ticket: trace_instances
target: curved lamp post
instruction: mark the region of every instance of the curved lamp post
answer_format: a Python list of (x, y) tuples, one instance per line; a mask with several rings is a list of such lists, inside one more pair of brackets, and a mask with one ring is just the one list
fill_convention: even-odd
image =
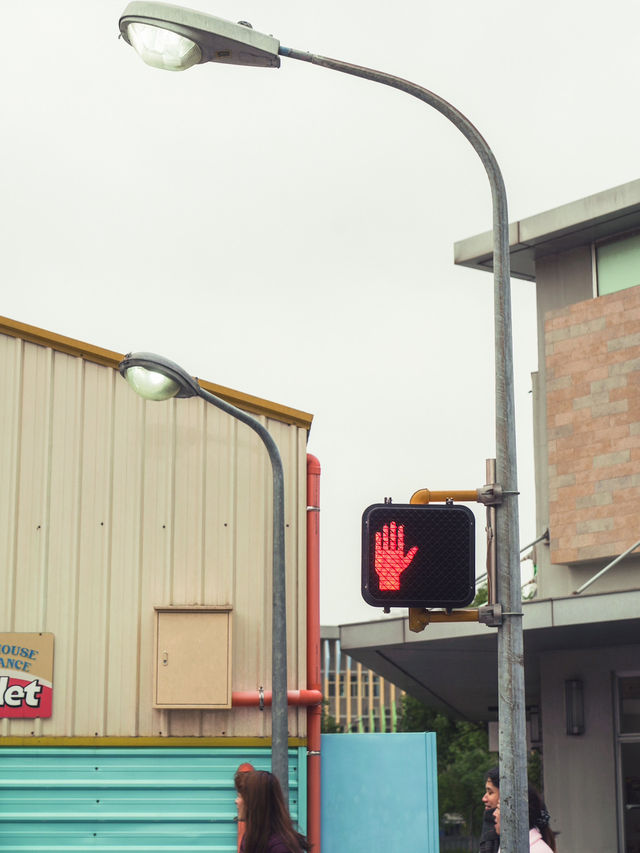
[(199, 397), (245, 424), (257, 433), (265, 446), (271, 461), (273, 476), (273, 567), (272, 664), (272, 770), (280, 781), (284, 794), (288, 797), (288, 722), (287, 689), (286, 602), (284, 494), (284, 481), (282, 460), (276, 444), (270, 433), (256, 418), (205, 390), (177, 364), (161, 356), (145, 352), (127, 354), (119, 366), (119, 371), (136, 393), (148, 400), (161, 401), (173, 398)]
[(382, 72), (282, 46), (276, 38), (255, 31), (245, 22), (234, 23), (209, 15), (163, 3), (136, 0), (127, 6), (119, 22), (121, 37), (133, 46), (148, 64), (168, 70), (182, 70), (198, 63), (211, 62), (279, 68), (280, 56), (303, 61), (393, 87), (421, 100), (438, 111), (454, 124), (471, 144), (484, 165), (491, 187), (493, 210), (495, 359), (496, 478), (503, 490), (504, 502), (496, 512), (496, 557), (499, 599), (505, 620), (498, 630), (498, 667), (502, 824), (502, 849), (511, 853), (525, 853), (528, 849), (528, 820), (522, 618), (518, 530), (517, 485), (508, 220), (506, 193), (502, 176), (493, 152), (476, 128), (461, 112), (435, 93), (408, 81)]

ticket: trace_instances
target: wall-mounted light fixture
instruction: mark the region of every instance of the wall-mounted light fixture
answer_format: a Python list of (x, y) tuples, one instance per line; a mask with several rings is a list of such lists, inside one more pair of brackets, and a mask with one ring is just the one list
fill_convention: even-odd
[(566, 729), (567, 735), (581, 735), (585, 732), (584, 713), (584, 706), (583, 683), (580, 679), (565, 680)]

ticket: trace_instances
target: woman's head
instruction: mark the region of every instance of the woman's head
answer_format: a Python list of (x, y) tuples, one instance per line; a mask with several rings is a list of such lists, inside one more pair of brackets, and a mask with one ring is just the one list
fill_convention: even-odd
[(494, 809), (498, 805), (500, 797), (500, 786), (499, 767), (493, 767), (485, 775), (485, 788), (482, 800), (486, 810)]
[(274, 835), (278, 836), (294, 851), (300, 850), (300, 837), (294, 830), (278, 779), (271, 772), (261, 770), (237, 773), (234, 781), (238, 794), (236, 801), (238, 809), (238, 818), (246, 821), (246, 832), (244, 842), (245, 853), (255, 853), (267, 849), (269, 839)]
[(288, 819), (288, 815), (279, 781), (273, 774), (267, 771), (255, 771), (243, 774), (238, 792), (243, 800), (247, 813), (271, 824), (275, 822), (279, 823), (284, 816)]

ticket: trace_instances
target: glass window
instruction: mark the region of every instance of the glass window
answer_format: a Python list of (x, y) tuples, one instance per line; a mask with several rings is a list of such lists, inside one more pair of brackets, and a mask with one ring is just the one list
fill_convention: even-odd
[(358, 692), (358, 685), (357, 676), (354, 672), (351, 675), (351, 682), (350, 693), (352, 698), (357, 698)]
[(599, 245), (596, 250), (598, 290), (599, 295), (604, 295), (635, 286), (640, 285), (640, 233), (626, 237)]
[(627, 677), (620, 677), (619, 682), (620, 731), (621, 734), (640, 733), (640, 676), (629, 676)]

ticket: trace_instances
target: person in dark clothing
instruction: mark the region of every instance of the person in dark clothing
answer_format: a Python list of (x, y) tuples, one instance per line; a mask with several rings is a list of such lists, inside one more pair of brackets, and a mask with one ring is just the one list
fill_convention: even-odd
[(307, 840), (295, 830), (286, 806), (278, 779), (269, 771), (248, 771), (236, 774), (235, 783), (238, 794), (236, 801), (239, 821), (244, 821), (246, 825), (245, 832), (240, 849), (242, 853), (303, 853), (311, 848)]
[(497, 853), (500, 843), (499, 835), (496, 831), (494, 819), (494, 813), (496, 808), (499, 804), (500, 796), (500, 786), (499, 767), (493, 767), (485, 775), (485, 790), (482, 800), (485, 808), (481, 833), (479, 848), (479, 853)]

